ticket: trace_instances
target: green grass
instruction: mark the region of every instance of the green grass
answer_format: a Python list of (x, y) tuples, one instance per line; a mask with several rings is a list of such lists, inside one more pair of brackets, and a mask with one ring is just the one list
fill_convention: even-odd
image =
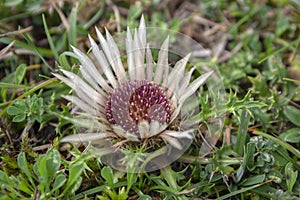
[[(259, 1), (202, 1), (198, 3), (187, 1), (181, 4), (176, 1), (151, 1), (143, 0), (130, 3), (126, 1), (101, 1), (95, 5), (83, 0), (77, 4), (66, 2), (62, 5), (56, 4), (54, 8), (48, 0), (32, 1), (13, 0), (0, 2), (0, 184), (0, 199), (159, 199), (300, 199), (300, 179), (298, 173), (300, 169), (300, 98), (299, 94), (300, 72), (299, 30), (300, 24), (300, 3), (295, 0), (274, 0), (263, 3)], [(86, 52), (90, 49), (87, 34), (95, 35), (94, 26), (108, 28), (112, 34), (116, 33), (118, 25), (125, 31), (127, 26), (136, 27), (143, 12), (148, 26), (171, 29), (188, 35), (213, 53), (210, 59), (195, 59), (196, 66), (209, 65), (218, 70), (224, 87), (219, 107), (210, 103), (217, 101), (207, 98), (205, 88), (200, 95), (201, 111), (198, 116), (203, 128), (216, 114), (223, 117), (224, 127), (216, 138), (211, 152), (203, 158), (198, 156), (201, 141), (201, 137), (197, 136), (198, 141), (193, 143), (181, 158), (168, 167), (152, 172), (138, 174), (118, 171), (102, 163), (99, 157), (87, 153), (83, 155), (84, 146), (65, 144), (59, 142), (63, 137), (77, 132), (76, 126), (72, 124), (71, 104), (60, 96), (70, 94), (70, 89), (51, 75), (60, 68), (78, 72), (78, 61), (71, 51), (71, 44)], [(120, 15), (120, 21), (116, 20), (116, 13)], [(193, 79), (199, 75), (195, 71)]]

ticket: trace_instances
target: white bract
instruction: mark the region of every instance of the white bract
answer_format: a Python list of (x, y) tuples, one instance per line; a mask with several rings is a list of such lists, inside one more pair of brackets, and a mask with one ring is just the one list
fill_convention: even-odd
[[(190, 56), (190, 53), (176, 63), (173, 67), (169, 67), (168, 56), (168, 51), (169, 37), (164, 41), (158, 53), (158, 59), (156, 63), (153, 61), (152, 53), (146, 40), (146, 29), (144, 20), (142, 16), (139, 28), (134, 31), (134, 37), (129, 29), (127, 29), (126, 42), (127, 63), (125, 68), (121, 59), (120, 52), (117, 45), (108, 31), (106, 29), (106, 40), (96, 27), (96, 33), (100, 43), (99, 47), (91, 36), (89, 36), (93, 55), (96, 59), (97, 65), (84, 53), (74, 47), (72, 47), (81, 64), (80, 69), (81, 77), (69, 71), (61, 70), (63, 75), (57, 74), (53, 74), (59, 79), (72, 88), (75, 94), (72, 96), (63, 96), (68, 100), (78, 107), (78, 115), (83, 116), (76, 119), (78, 126), (88, 129), (89, 133), (81, 133), (63, 138), (61, 142), (86, 142), (113, 139), (119, 143), (134, 142), (143, 142), (153, 137), (161, 138), (167, 143), (178, 149), (182, 148), (181, 139), (193, 139), (194, 128), (185, 129), (179, 127), (175, 128), (171, 126), (178, 117), (185, 101), (195, 93), (198, 89), (209, 77), (213, 72), (209, 72), (202, 75), (190, 83), (190, 81), (194, 68), (187, 72), (184, 72)], [(101, 69), (96, 68), (99, 65)]]

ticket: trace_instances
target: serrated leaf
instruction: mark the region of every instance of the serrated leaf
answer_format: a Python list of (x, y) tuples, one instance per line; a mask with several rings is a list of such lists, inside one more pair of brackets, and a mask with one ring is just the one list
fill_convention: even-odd
[(167, 167), (166, 167), (162, 169), (161, 170), (161, 175), (166, 182), (167, 182), (169, 187), (178, 192), (180, 188), (179, 187), (177, 184), (176, 175), (175, 170), (174, 172), (170, 166), (169, 166)]

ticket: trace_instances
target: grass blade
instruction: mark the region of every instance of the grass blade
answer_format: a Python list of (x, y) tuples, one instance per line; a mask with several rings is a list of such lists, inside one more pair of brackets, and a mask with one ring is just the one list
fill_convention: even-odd
[(217, 200), (223, 200), (236, 195), (243, 193), (250, 190), (254, 189), (263, 185), (269, 183), (273, 181), (273, 179), (267, 181), (266, 182), (254, 185), (250, 187), (246, 187), (235, 191), (228, 194), (222, 196), (216, 199)]
[(49, 44), (49, 45), (54, 56), (57, 61), (58, 59), (58, 54), (52, 39), (49, 31), (47, 23), (45, 17), (44, 13), (42, 16), (42, 19), (45, 31)]

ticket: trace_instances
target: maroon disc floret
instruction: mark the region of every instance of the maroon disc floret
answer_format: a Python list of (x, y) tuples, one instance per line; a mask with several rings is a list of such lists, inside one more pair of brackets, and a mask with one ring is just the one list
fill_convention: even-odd
[(145, 81), (147, 80), (137, 81), (137, 80), (132, 82), (130, 81), (124, 83), (119, 87), (112, 93), (111, 93), (107, 102), (106, 109), (106, 113), (107, 119), (110, 124), (115, 124), (121, 126), (124, 130), (134, 134), (138, 135), (138, 125), (140, 121), (146, 120), (150, 124), (153, 120), (157, 121), (161, 124), (169, 123), (171, 115), (171, 108), (169, 100), (166, 95), (164, 90), (156, 84)]

